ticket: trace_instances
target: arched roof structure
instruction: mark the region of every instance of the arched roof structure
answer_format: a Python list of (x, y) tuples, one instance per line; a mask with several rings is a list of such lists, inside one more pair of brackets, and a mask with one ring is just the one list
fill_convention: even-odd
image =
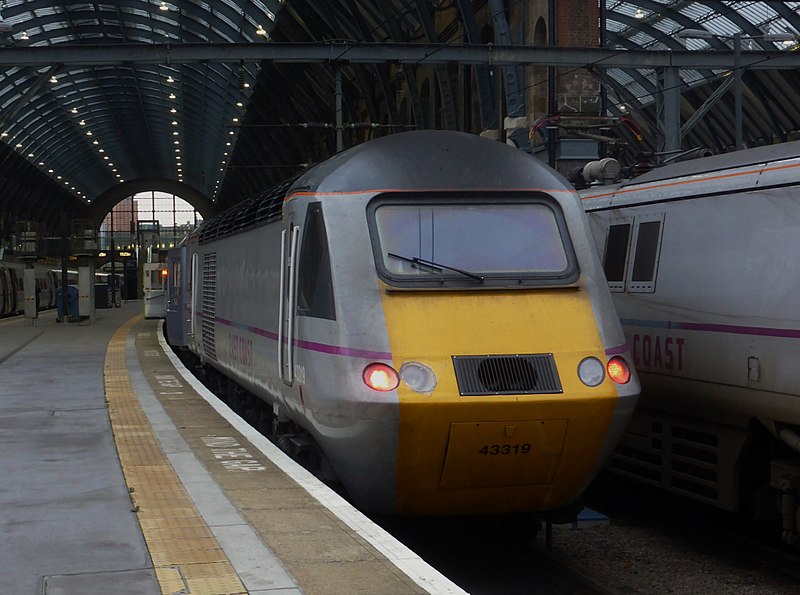
[[(115, 0), (100, 3), (36, 0), (2, 0), (0, 10), (0, 231), (15, 219), (36, 219), (52, 226), (63, 216), (95, 218), (134, 179), (176, 188), (208, 214), (252, 196), (338, 150), (374, 136), (412, 128), (448, 128), (476, 132), (495, 127), (501, 115), (526, 116), (521, 96), (533, 83), (520, 67), (533, 64), (590, 70), (602, 83), (609, 115), (630, 115), (646, 133), (640, 150), (658, 151), (665, 87), (659, 73), (670, 64), (682, 64), (672, 84), (680, 87), (680, 120), (693, 124), (682, 132), (684, 148), (703, 146), (717, 152), (732, 148), (733, 95), (725, 90), (734, 59), (744, 70), (745, 142), (752, 145), (796, 138), (800, 129), (800, 88), (797, 34), (800, 29), (800, 2), (685, 0), (601, 0), (596, 47), (583, 51), (528, 46), (533, 41), (533, 13), (551, 3), (544, 0)], [(709, 33), (706, 39), (682, 37), (680, 32), (699, 29)], [(734, 53), (734, 35), (744, 44)], [(503, 85), (493, 76), (502, 67)]]

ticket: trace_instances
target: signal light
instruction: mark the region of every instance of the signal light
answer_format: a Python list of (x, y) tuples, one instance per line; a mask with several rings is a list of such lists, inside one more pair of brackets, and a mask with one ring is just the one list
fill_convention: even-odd
[(367, 386), (375, 391), (386, 392), (393, 390), (399, 385), (399, 375), (391, 366), (381, 363), (370, 363), (364, 370), (362, 374), (362, 379)]
[(161, 275), (165, 277), (168, 275), (168, 270), (166, 269), (162, 269), (161, 271)]
[(607, 369), (609, 377), (618, 384), (625, 384), (629, 382), (631, 378), (631, 373), (628, 364), (620, 357), (612, 357), (607, 364)]

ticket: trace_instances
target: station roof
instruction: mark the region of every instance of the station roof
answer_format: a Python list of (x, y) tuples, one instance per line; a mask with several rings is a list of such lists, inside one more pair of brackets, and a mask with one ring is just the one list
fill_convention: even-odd
[[(441, 78), (447, 76), (445, 59), (480, 65), (492, 62), (491, 48), (475, 29), (477, 12), (505, 5), (499, 0), (108, 0), (101, 2), (56, 2), (44, 0), (1, 0), (0, 18), (0, 217), (38, 220), (55, 227), (63, 214), (98, 217), (120, 199), (140, 189), (163, 189), (203, 206), (207, 214), (250, 197), (336, 151), (335, 108), (337, 69), (341, 75), (345, 147), (377, 135), (412, 127), (458, 127), (456, 109), (443, 98), (441, 122), (405, 121), (393, 98), (414, 71), (406, 66), (431, 64)], [(554, 65), (592, 64), (607, 87), (611, 114), (634, 113), (650, 132), (651, 150), (655, 148), (658, 85), (654, 66), (610, 59), (644, 50), (665, 57), (692, 49), (696, 66), (681, 68), (682, 109), (688, 117), (722, 86), (731, 69), (724, 63), (703, 69), (701, 61), (717, 54), (730, 57), (735, 33), (742, 33), (742, 51), (748, 55), (746, 137), (749, 142), (761, 143), (794, 138), (800, 128), (800, 83), (796, 69), (767, 68), (798, 45), (774, 37), (800, 32), (800, 2), (649, 0), (626, 1), (604, 0), (605, 48), (613, 54), (540, 53), (502, 52), (501, 44), (494, 45), (495, 64), (506, 54), (520, 64), (547, 59)], [(685, 146), (707, 146), (716, 152), (731, 147), (731, 97), (726, 98), (686, 135)], [(399, 44), (429, 44), (422, 54), (407, 53)], [(707, 31), (707, 39), (680, 38), (681, 30)], [(359, 103), (370, 115), (370, 122), (357, 122)]]

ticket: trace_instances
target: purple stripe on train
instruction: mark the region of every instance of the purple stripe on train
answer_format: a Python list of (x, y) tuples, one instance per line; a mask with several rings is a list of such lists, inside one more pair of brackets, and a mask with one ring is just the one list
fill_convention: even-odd
[[(296, 339), (293, 340), (294, 345), (302, 349), (339, 356), (364, 358), (369, 359), (391, 360), (393, 355), (389, 352), (383, 352), (350, 348), (339, 346)], [(215, 322), (227, 326), (241, 330), (264, 337), (270, 340), (277, 341), (278, 337), (277, 333), (235, 322), (219, 317), (215, 317)]]
[(784, 338), (800, 338), (800, 329), (793, 329), (716, 324), (665, 321), (633, 319), (622, 319), (621, 321), (624, 326), (634, 327), (655, 328), (677, 330), (683, 330), (726, 333), (735, 334), (764, 336)]

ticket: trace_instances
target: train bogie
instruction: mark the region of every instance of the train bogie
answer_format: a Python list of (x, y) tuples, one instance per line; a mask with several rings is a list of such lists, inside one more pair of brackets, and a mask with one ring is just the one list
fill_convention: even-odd
[(356, 503), (367, 510), (408, 514), (459, 514), (546, 511), (566, 506), (578, 497), (618, 438), (636, 402), (638, 380), (626, 366), (627, 351), (577, 197), (556, 174), (523, 153), (485, 139), (457, 133), (421, 132), (401, 134), (364, 144), (320, 164), (289, 185), (247, 202), (205, 223), (184, 242), (186, 312), (178, 322), (186, 329), (187, 347), (202, 360), (272, 406), (278, 420), (290, 420), (312, 437)]

